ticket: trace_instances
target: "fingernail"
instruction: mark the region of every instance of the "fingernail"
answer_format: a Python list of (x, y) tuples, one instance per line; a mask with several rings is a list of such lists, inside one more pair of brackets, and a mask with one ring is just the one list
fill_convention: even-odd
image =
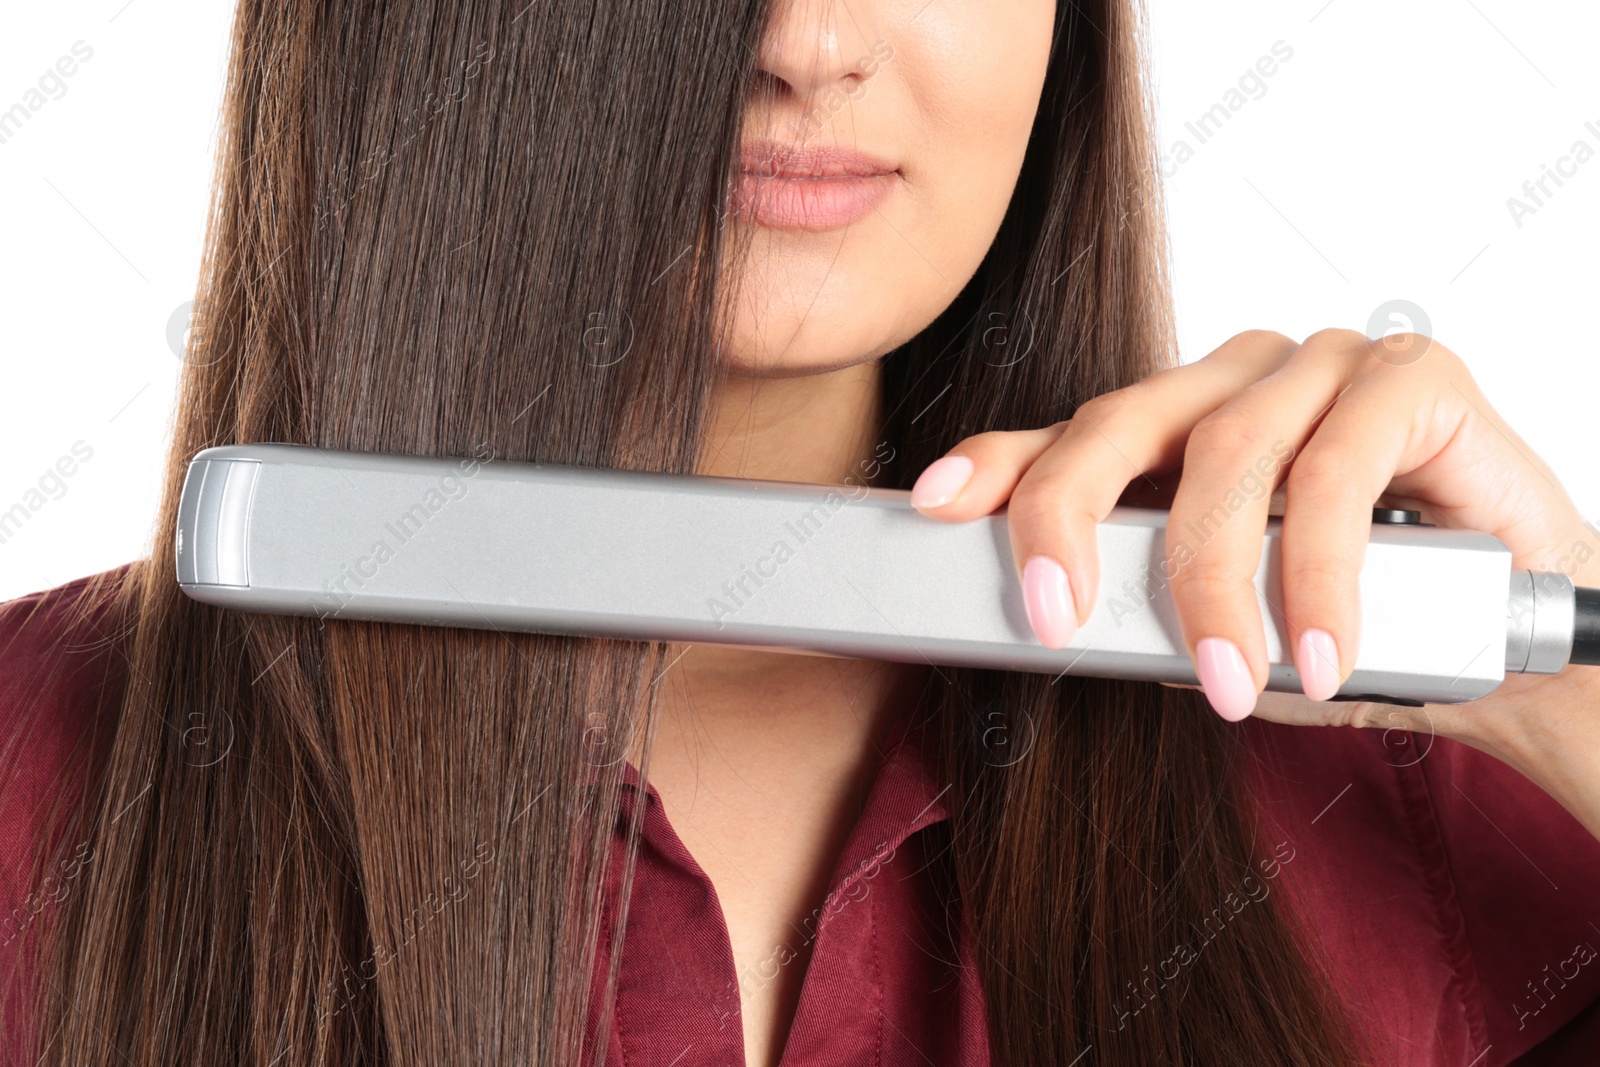
[(1341, 682), (1336, 642), (1330, 633), (1321, 629), (1307, 629), (1302, 633), (1298, 648), (1297, 665), (1302, 681), (1303, 692), (1309, 699), (1326, 701), (1336, 694)]
[(974, 469), (973, 461), (965, 455), (953, 455), (941, 458), (925, 469), (911, 490), (911, 504), (918, 509), (942, 506), (955, 498), (970, 480)]
[(1047, 556), (1033, 556), (1025, 566), (1023, 576), (1024, 600), (1028, 620), (1038, 639), (1048, 648), (1061, 649), (1072, 640), (1077, 629), (1075, 604), (1067, 574), (1058, 562)]
[(1254, 681), (1242, 654), (1234, 643), (1224, 638), (1210, 637), (1198, 641), (1196, 648), (1197, 670), (1203, 691), (1218, 714), (1228, 721), (1239, 721), (1249, 716), (1253, 710), (1257, 697)]

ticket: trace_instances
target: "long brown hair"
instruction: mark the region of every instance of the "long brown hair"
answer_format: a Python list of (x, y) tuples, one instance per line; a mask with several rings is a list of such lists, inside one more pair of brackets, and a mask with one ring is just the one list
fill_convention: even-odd
[[(575, 1063), (595, 1057), (588, 997), (625, 745), (645, 729), (663, 649), (655, 644), (237, 614), (188, 601), (173, 583), (175, 505), (187, 459), (205, 446), (253, 442), (692, 472), (705, 430), (724, 335), (715, 309), (728, 180), (768, 12), (765, 0), (655, 0), (593, 5), (554, 0), (419, 0), (404, 4), (239, 1), (207, 248), (154, 550), (117, 590), (129, 641), (126, 692), (93, 722), (82, 795), (40, 840), (34, 878), (80, 850), (72, 886), (52, 912), (31, 996), (40, 1064)], [(1336, 1004), (1274, 903), (1245, 909), (1159, 996), (1150, 972), (1199, 931), (1268, 853), (1248, 827), (1237, 736), (1192, 694), (1150, 685), (943, 669), (922, 702), (939, 729), (938, 770), (951, 784), (950, 867), (975, 942), (995, 1063), (1167, 1063), (1347, 1064), (1357, 1058)], [(956, 302), (919, 336), (885, 358), (882, 437), (896, 452), (877, 483), (898, 489), (967, 434), (1057, 423), (1090, 396), (1135, 382), (1173, 359), (1159, 210), (1132, 0), (1062, 0), (1042, 105), (1015, 196), (989, 256)], [(1027, 751), (997, 759), (995, 722)]]

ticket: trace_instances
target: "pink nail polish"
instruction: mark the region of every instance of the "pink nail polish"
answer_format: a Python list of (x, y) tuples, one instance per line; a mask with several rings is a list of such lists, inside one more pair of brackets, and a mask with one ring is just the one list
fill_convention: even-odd
[(1069, 580), (1064, 568), (1055, 560), (1045, 556), (1034, 556), (1028, 560), (1023, 573), (1024, 603), (1029, 622), (1037, 637), (1048, 648), (1059, 649), (1071, 642), (1077, 630), (1076, 608)]
[(974, 470), (974, 462), (963, 454), (940, 458), (923, 471), (911, 490), (911, 504), (918, 509), (941, 506), (955, 499), (970, 480)]
[(1198, 641), (1196, 648), (1197, 672), (1205, 695), (1219, 715), (1229, 721), (1239, 721), (1251, 715), (1257, 699), (1255, 684), (1242, 654), (1234, 643), (1224, 638), (1209, 637)]
[(1324, 701), (1335, 695), (1340, 685), (1339, 659), (1335, 640), (1329, 632), (1321, 629), (1307, 629), (1302, 633), (1298, 648), (1297, 665), (1302, 681), (1303, 692), (1310, 699)]

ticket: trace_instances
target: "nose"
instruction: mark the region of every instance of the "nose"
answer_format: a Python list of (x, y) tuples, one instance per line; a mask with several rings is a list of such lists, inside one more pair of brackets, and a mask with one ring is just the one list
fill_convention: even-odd
[(876, 63), (868, 34), (873, 0), (777, 0), (758, 58), (761, 87), (785, 113), (793, 106), (799, 115), (809, 115), (828, 94), (838, 92), (851, 99)]

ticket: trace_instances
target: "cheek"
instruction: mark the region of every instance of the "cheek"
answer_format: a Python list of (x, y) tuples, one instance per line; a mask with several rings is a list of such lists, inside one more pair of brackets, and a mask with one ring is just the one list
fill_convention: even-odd
[[(908, 144), (905, 196), (886, 215), (878, 250), (887, 269), (882, 277), (896, 280), (896, 291), (875, 293), (884, 308), (897, 308), (907, 337), (923, 328), (942, 312), (977, 270), (990, 247), (1010, 204), (1038, 109), (1050, 48), (1055, 5), (1037, 0), (1007, 0), (1003, 3), (956, 3), (938, 0), (921, 18), (931, 24), (896, 50), (898, 90), (904, 94)], [(934, 20), (935, 7), (947, 13)]]
[(913, 180), (938, 201), (930, 206), (950, 233), (966, 233), (986, 247), (1012, 195), (1036, 114), (1045, 77), (1055, 6), (1033, 0), (1013, 0), (1009, 3), (956, 5), (958, 15), (939, 21), (918, 44), (919, 52), (909, 57), (904, 68), (911, 92), (924, 118), (926, 139)]

